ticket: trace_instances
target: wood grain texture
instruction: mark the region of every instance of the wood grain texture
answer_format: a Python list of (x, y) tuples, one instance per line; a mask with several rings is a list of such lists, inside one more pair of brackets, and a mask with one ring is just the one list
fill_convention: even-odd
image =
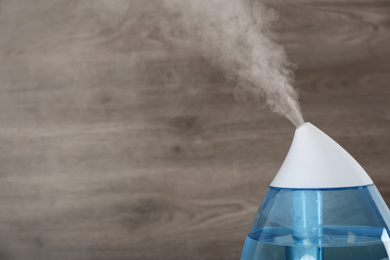
[[(131, 1), (119, 1), (115, 10), (100, 12), (102, 1), (50, 0), (2, 0), (0, 7), (0, 260), (57, 260), (192, 259), (196, 260), (239, 259), (243, 243), (253, 217), (269, 184), (288, 151), (294, 129), (286, 120), (254, 105), (235, 102), (231, 84), (225, 81), (219, 72), (200, 58), (186, 64), (156, 30), (138, 31), (128, 14), (133, 12)], [(388, 1), (273, 1), (268, 4), (280, 12), (281, 20), (275, 27), (291, 61), (297, 64), (296, 82), (305, 119), (320, 127), (349, 151), (371, 175), (386, 201), (390, 204), (390, 5)], [(179, 84), (175, 79), (177, 68), (187, 75)]]

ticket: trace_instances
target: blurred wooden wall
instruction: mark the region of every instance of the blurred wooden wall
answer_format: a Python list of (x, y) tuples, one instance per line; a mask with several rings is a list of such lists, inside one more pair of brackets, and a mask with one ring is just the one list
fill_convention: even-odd
[[(107, 13), (119, 11), (118, 20), (93, 11), (104, 1), (48, 0), (2, 0), (0, 6), (0, 260), (51, 260), (198, 259), (238, 259), (252, 219), (270, 182), (280, 166), (288, 150), (294, 131), (293, 126), (284, 118), (250, 104), (235, 102), (231, 87), (216, 70), (209, 73), (208, 79), (197, 78), (196, 73), (210, 67), (205, 61), (199, 60), (186, 64), (188, 76), (184, 82), (174, 85), (172, 70), (182, 64), (175, 50), (169, 49), (156, 31), (129, 33), (126, 14), (132, 11), (132, 1), (120, 0), (115, 10), (107, 9)], [(280, 12), (281, 20), (275, 27), (291, 61), (297, 64), (296, 82), (305, 119), (320, 127), (349, 151), (371, 175), (386, 200), (390, 204), (390, 5), (386, 0), (364, 1), (347, 1), (273, 1), (269, 4)]]

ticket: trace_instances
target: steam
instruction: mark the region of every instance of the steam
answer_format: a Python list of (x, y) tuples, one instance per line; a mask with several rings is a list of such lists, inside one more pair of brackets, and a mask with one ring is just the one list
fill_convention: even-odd
[[(128, 16), (133, 23), (130, 31), (136, 33), (132, 35), (133, 44), (138, 39), (158, 29), (166, 41), (186, 55), (200, 55), (222, 71), (227, 79), (236, 85), (234, 93), (237, 100), (250, 100), (262, 105), (268, 106), (271, 110), (284, 116), (297, 126), (304, 123), (298, 100), (298, 95), (293, 86), (294, 81), (293, 66), (287, 59), (284, 49), (273, 41), (270, 29), (272, 23), (278, 19), (277, 13), (271, 9), (267, 8), (258, 0), (132, 0), (129, 10), (124, 16)], [(118, 11), (127, 9), (122, 5), (128, 0), (119, 0), (120, 6), (116, 1), (106, 0), (98, 0), (108, 6), (104, 10), (111, 10), (115, 19), (121, 21)]]
[(226, 77), (236, 83), (235, 97), (240, 100), (251, 100), (267, 106), (273, 111), (284, 116), (292, 122), (296, 127), (304, 123), (299, 104), (297, 92), (292, 86), (294, 80), (293, 67), (287, 58), (283, 48), (270, 39), (271, 34), (269, 30), (271, 23), (278, 19), (277, 15), (272, 9), (268, 9), (258, 1), (248, 0), (164, 0), (164, 7), (174, 14), (175, 19), (169, 21), (180, 27), (167, 25), (165, 29), (167, 34), (174, 38), (179, 38), (193, 43), (192, 48), (198, 51), (214, 65), (222, 69)]

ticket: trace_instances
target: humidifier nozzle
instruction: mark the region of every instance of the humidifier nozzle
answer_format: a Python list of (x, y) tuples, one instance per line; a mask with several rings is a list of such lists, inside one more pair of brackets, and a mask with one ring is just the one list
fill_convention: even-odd
[(327, 188), (348, 187), (361, 186), (373, 184), (373, 182), (366, 172), (352, 156), (336, 142), (323, 132), (309, 122), (303, 124), (296, 129), (292, 144), (284, 162), (271, 184), (272, 187), (291, 188)]

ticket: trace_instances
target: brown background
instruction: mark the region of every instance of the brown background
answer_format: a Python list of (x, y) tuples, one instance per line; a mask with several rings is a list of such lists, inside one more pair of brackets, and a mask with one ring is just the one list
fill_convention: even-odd
[[(103, 1), (47, 0), (1, 0), (0, 6), (0, 260), (135, 259), (239, 259), (243, 243), (253, 217), (269, 184), (287, 152), (294, 132), (293, 126), (284, 118), (250, 104), (236, 102), (232, 94), (233, 87), (215, 70), (206, 79), (196, 76), (209, 65), (200, 59), (186, 63), (188, 76), (179, 84), (174, 84), (174, 71), (181, 63), (174, 49), (165, 48), (164, 42), (157, 31), (137, 31), (127, 14), (132, 11), (132, 2), (121, 0), (116, 7), (105, 6)], [(281, 21), (275, 27), (291, 61), (297, 64), (296, 82), (305, 119), (320, 127), (349, 151), (371, 175), (386, 201), (390, 202), (390, 1), (272, 1), (272, 6), (281, 13)]]

